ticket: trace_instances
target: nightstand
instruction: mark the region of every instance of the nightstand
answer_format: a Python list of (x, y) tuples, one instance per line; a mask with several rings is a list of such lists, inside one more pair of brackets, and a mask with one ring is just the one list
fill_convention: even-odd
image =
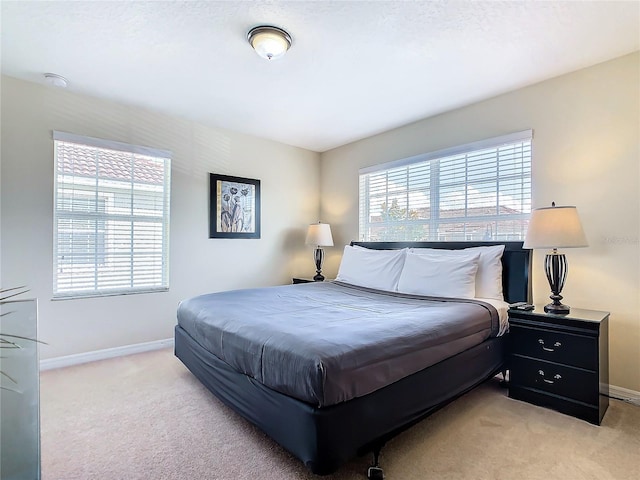
[(574, 309), (567, 315), (546, 314), (541, 306), (532, 311), (509, 310), (510, 337), (509, 374), (509, 397), (547, 407), (585, 420), (599, 426), (609, 404), (608, 341), (608, 312)]

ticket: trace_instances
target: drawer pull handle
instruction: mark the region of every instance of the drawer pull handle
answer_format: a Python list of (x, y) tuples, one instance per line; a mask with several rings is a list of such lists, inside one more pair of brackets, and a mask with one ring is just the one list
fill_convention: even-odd
[(553, 352), (556, 350), (554, 349), (561, 347), (561, 343), (559, 342), (555, 342), (553, 346), (556, 347), (554, 348), (545, 347), (544, 344), (545, 343), (543, 339), (539, 339), (538, 342), (538, 343), (542, 345), (542, 348), (544, 351)]
[(543, 381), (549, 384), (554, 384), (556, 380), (560, 380), (562, 378), (560, 374), (557, 374), (553, 376), (553, 380), (546, 379), (544, 371), (540, 370), (538, 371), (539, 375), (543, 377)]

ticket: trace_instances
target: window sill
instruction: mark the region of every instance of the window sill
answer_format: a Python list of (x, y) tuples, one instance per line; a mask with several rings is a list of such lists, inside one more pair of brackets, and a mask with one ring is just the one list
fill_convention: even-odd
[(84, 299), (97, 298), (119, 296), (123, 296), (143, 294), (148, 294), (168, 292), (170, 288), (162, 288), (145, 290), (127, 291), (123, 291), (103, 293), (79, 294), (74, 294), (55, 296), (51, 297), (51, 301), (58, 301), (71, 300)]

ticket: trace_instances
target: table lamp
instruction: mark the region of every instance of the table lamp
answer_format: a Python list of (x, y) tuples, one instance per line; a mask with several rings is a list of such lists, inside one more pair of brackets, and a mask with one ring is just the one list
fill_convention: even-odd
[(323, 281), (325, 277), (322, 275), (321, 270), (324, 259), (324, 250), (320, 247), (327, 246), (332, 246), (334, 245), (330, 227), (329, 224), (318, 222), (319, 223), (309, 225), (305, 243), (308, 245), (313, 245), (316, 247), (314, 251), (314, 259), (316, 267), (316, 275), (313, 277), (314, 281)]
[(545, 257), (545, 272), (551, 288), (551, 294), (552, 303), (545, 306), (544, 311), (548, 313), (559, 314), (566, 314), (570, 313), (570, 307), (561, 303), (563, 298), (560, 294), (566, 281), (568, 266), (565, 255), (558, 253), (557, 248), (567, 248), (586, 247), (588, 244), (575, 206), (556, 206), (553, 201), (551, 207), (539, 208), (532, 212), (523, 247), (533, 249), (552, 249)]

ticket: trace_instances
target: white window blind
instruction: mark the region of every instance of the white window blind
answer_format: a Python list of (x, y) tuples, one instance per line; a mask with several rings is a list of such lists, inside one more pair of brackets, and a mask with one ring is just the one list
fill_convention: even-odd
[(428, 240), (432, 241), (523, 240), (531, 210), (531, 148), (532, 130), (451, 148), (360, 170), (359, 185), (359, 236), (361, 241), (407, 241)]
[(168, 259), (169, 245), (170, 152), (54, 131), (55, 170), (54, 201), (54, 298), (122, 294), (166, 290), (169, 285)]

